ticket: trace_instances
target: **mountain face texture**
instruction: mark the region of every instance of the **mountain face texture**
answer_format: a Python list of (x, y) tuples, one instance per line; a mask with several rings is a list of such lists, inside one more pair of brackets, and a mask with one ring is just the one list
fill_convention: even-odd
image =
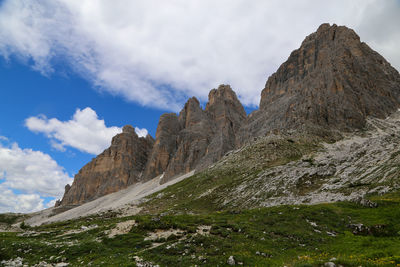
[[(152, 160), (159, 161), (159, 158), (169, 157), (168, 165), (167, 163), (164, 168), (159, 168), (151, 175), (149, 175), (145, 178), (150, 179), (155, 175), (164, 174), (161, 182), (166, 182), (171, 178), (179, 174), (186, 173), (194, 169), (201, 169), (218, 160), (227, 152), (236, 147), (236, 134), (246, 118), (246, 114), (236, 95), (230, 87), (226, 85), (222, 85), (217, 89), (213, 89), (209, 95), (209, 100), (204, 111), (200, 106), (199, 101), (194, 97), (189, 99), (178, 116), (170, 114), (167, 118), (161, 117), (157, 133), (156, 143), (153, 149), (152, 158), (148, 164), (148, 168), (152, 168), (153, 164)], [(170, 143), (167, 157), (165, 153), (157, 153), (163, 145), (158, 146), (158, 141), (162, 144)], [(166, 119), (169, 123), (163, 123)]]
[(300, 48), (292, 52), (287, 61), (280, 66), (276, 73), (270, 76), (261, 94), (260, 109), (249, 116), (247, 127), (243, 128), (241, 135), (244, 140), (249, 137), (262, 135), (274, 129), (295, 129), (305, 124), (316, 125), (320, 127), (347, 131), (356, 128), (364, 127), (367, 115), (379, 118), (384, 118), (399, 108), (400, 98), (400, 75), (385, 59), (360, 40), (359, 36), (352, 30), (344, 26), (322, 24), (317, 31), (308, 36), (302, 43)]
[(201, 170), (221, 159), (227, 152), (240, 147), (254, 138), (263, 136), (273, 131), (299, 130), (309, 127), (331, 131), (347, 132), (364, 127), (368, 117), (385, 118), (400, 107), (400, 75), (385, 59), (360, 40), (359, 36), (352, 30), (344, 26), (322, 24), (317, 31), (306, 37), (299, 49), (292, 52), (287, 61), (282, 64), (274, 74), (269, 77), (261, 94), (260, 108), (247, 116), (235, 93), (229, 85), (222, 85), (210, 91), (204, 111), (195, 97), (189, 99), (179, 114), (171, 113), (161, 115), (157, 129), (155, 142), (150, 136), (139, 138), (131, 126), (125, 126), (123, 132), (113, 138), (111, 146), (82, 168), (75, 177), (73, 184), (64, 194), (61, 205), (80, 204), (96, 198), (122, 189), (137, 182), (143, 182), (160, 175), (161, 183), (167, 182), (179, 174), (187, 173), (193, 169)]
[(236, 134), (246, 119), (246, 114), (234, 91), (228, 86), (222, 85), (217, 89), (213, 89), (209, 95), (209, 100), (204, 111), (200, 106), (199, 101), (194, 97), (189, 99), (178, 116), (174, 113), (163, 114), (160, 118), (156, 133), (155, 142), (149, 135), (145, 138), (139, 138), (135, 132), (132, 126), (125, 126), (122, 133), (113, 138), (111, 146), (82, 168), (74, 179), (73, 185), (66, 190), (63, 199), (56, 205), (78, 205), (92, 200), (101, 196), (121, 190), (135, 183), (147, 181), (162, 174), (161, 183), (165, 183), (177, 175), (187, 173), (194, 169), (204, 168), (220, 159), (227, 152), (235, 148)]
[(136, 182), (140, 181), (142, 173), (145, 168), (147, 160), (154, 143), (153, 139), (149, 134), (146, 138), (138, 137), (132, 126), (124, 126), (123, 132), (113, 137), (111, 146), (83, 167), (75, 176), (74, 181), (71, 187), (66, 186), (65, 193), (60, 205), (74, 205), (81, 204), (107, 194), (118, 191)]
[(218, 89), (213, 89), (209, 94), (209, 100), (204, 111), (201, 109), (199, 101), (195, 98), (191, 98), (180, 113), (178, 119), (180, 130), (176, 140), (176, 150), (165, 172), (162, 182), (165, 182), (177, 174), (186, 173), (195, 168), (200, 169), (204, 168), (220, 159), (227, 152), (236, 147), (236, 134), (246, 118), (246, 114), (236, 95), (230, 87), (222, 84)]

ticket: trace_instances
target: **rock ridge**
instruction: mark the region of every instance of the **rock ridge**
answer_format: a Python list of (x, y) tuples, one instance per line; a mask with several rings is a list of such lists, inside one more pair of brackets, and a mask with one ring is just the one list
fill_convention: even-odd
[(344, 26), (330, 25), (326, 23), (321, 25), (316, 32), (306, 37), (299, 49), (294, 50), (289, 57), (267, 81), (265, 87), (262, 91), (259, 110), (250, 116), (247, 125), (242, 130), (241, 139), (245, 140), (252, 136), (259, 136), (275, 129), (294, 129), (307, 125), (311, 125), (343, 131), (348, 131), (354, 129), (362, 129), (365, 125), (367, 116), (373, 116), (379, 118), (384, 118), (395, 111), (400, 105), (400, 74), (385, 59), (366, 44), (360, 41), (360, 37), (351, 29)]
[(163, 114), (160, 118), (156, 133), (155, 140), (149, 135), (140, 139), (132, 126), (125, 126), (122, 133), (114, 137), (110, 147), (82, 168), (76, 176), (71, 187), (66, 187), (64, 197), (57, 205), (77, 205), (125, 188), (135, 183), (147, 181), (157, 176), (161, 177), (160, 182), (165, 183), (178, 175), (205, 168), (219, 160), (229, 151), (239, 148), (256, 137), (263, 136), (272, 131), (301, 131), (309, 129), (319, 134), (328, 134), (364, 128), (367, 117), (385, 118), (400, 107), (400, 75), (385, 59), (366, 44), (360, 41), (360, 37), (351, 29), (344, 26), (322, 24), (316, 31), (305, 38), (300, 47), (292, 52), (287, 60), (268, 79), (262, 92), (259, 109), (247, 116), (245, 111), (236, 94), (229, 85), (221, 85), (209, 92), (208, 101), (203, 110), (197, 97), (189, 98), (179, 114), (171, 113)]
[(139, 137), (132, 126), (128, 125), (123, 127), (122, 133), (115, 135), (112, 140), (111, 146), (87, 164), (75, 175), (73, 184), (70, 188), (66, 186), (65, 193), (61, 201), (60, 205), (76, 205), (84, 203), (104, 195), (118, 191), (132, 184), (141, 180), (143, 171), (146, 164), (148, 155), (154, 143), (154, 139), (149, 135), (146, 137)]

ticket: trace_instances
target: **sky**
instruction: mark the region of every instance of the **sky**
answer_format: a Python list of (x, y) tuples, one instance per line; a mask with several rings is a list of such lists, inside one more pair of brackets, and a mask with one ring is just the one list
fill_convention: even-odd
[(122, 0), (107, 1), (77, 0), (0, 0), (0, 212), (28, 212), (40, 210), (54, 205), (55, 200), (61, 198), (66, 184), (71, 184), (74, 176), (80, 168), (109, 146), (112, 138), (127, 124), (134, 126), (139, 136), (155, 135), (159, 116), (166, 112), (179, 112), (189, 97), (196, 96), (204, 107), (210, 90), (221, 84), (230, 84), (249, 113), (257, 108), (265, 82), (300, 44), (305, 37), (316, 30), (321, 23), (334, 23), (352, 28), (360, 35), (361, 39), (386, 58), (396, 69), (400, 70), (400, 29), (400, 0), (341, 0), (331, 1), (309, 0), (221, 0), (217, 1), (205, 0), (144, 1)]

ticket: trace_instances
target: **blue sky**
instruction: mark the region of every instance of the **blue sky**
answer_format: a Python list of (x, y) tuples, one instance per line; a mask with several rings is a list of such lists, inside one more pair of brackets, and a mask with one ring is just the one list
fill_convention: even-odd
[(107, 126), (122, 126), (128, 124), (142, 128), (146, 128), (154, 137), (159, 117), (165, 111), (141, 106), (127, 101), (120, 97), (113, 96), (108, 93), (94, 90), (89, 83), (73, 73), (60, 75), (56, 73), (47, 78), (31, 68), (15, 60), (6, 61), (1, 57), (0, 62), (0, 99), (3, 99), (0, 109), (0, 114), (8, 114), (0, 116), (0, 135), (18, 143), (22, 147), (27, 147), (37, 150), (51, 152), (53, 157), (73, 175), (82, 167), (82, 163), (90, 160), (94, 156), (88, 153), (81, 153), (75, 149), (69, 149), (65, 152), (52, 149), (48, 139), (42, 134), (32, 132), (25, 125), (25, 119), (43, 114), (50, 118), (56, 118), (62, 121), (69, 120), (78, 108), (82, 109), (89, 107), (96, 111), (99, 117), (105, 121)]
[(400, 68), (400, 54), (398, 48), (400, 41), (400, 0), (342, 0), (334, 1), (304, 0), (300, 1), (280, 0), (263, 1), (225, 0), (177, 1), (171, 4), (161, 0), (141, 1), (119, 0), (115, 1), (65, 0), (26, 1), (20, 0), (0, 0), (0, 212), (28, 212), (42, 209), (53, 204), (54, 200), (61, 197), (66, 183), (70, 183), (79, 169), (109, 145), (112, 137), (126, 124), (133, 125), (142, 136), (147, 132), (154, 137), (159, 117), (163, 112), (179, 112), (188, 97), (196, 96), (204, 106), (207, 101), (208, 92), (220, 84), (231, 84), (248, 113), (257, 108), (261, 91), (267, 79), (287, 58), (292, 50), (298, 48), (305, 37), (316, 30), (322, 22), (335, 23), (353, 28), (365, 42), (384, 56), (396, 69)]
[[(65, 151), (61, 151), (52, 147), (49, 139), (44, 134), (31, 131), (24, 123), (27, 118), (43, 114), (49, 118), (56, 118), (63, 122), (71, 119), (77, 108), (82, 109), (89, 107), (97, 112), (99, 119), (105, 120), (107, 126), (122, 126), (128, 124), (147, 129), (150, 134), (154, 137), (159, 116), (164, 112), (164, 110), (145, 107), (127, 101), (122, 98), (94, 90), (92, 85), (78, 76), (64, 71), (60, 74), (56, 73), (50, 76), (44, 76), (17, 60), (6, 60), (0, 57), (0, 99), (2, 99), (0, 107), (0, 136), (8, 138), (0, 141), (5, 146), (9, 146), (13, 143), (18, 143), (19, 148), (29, 148), (36, 151), (41, 151), (51, 156), (65, 171), (71, 178), (86, 163), (90, 161), (94, 154), (85, 152), (73, 147), (67, 147)], [(17, 195), (24, 194), (25, 190), (17, 189), (11, 189)], [(55, 198), (42, 196), (45, 205)], [(1, 211), (12, 211), (12, 207), (6, 207), (10, 210), (0, 210)], [(35, 208), (29, 205), (28, 209)], [(20, 209), (15, 206), (16, 211)], [(5, 181), (0, 179), (0, 183)]]
[[(150, 135), (155, 136), (158, 121), (160, 116), (165, 112), (171, 112), (170, 110), (148, 107), (127, 100), (119, 96), (112, 95), (108, 92), (96, 90), (95, 86), (82, 78), (64, 65), (56, 66), (64, 69), (61, 73), (56, 72), (49, 76), (40, 73), (32, 69), (32, 67), (16, 59), (8, 59), (0, 58), (0, 99), (3, 99), (0, 109), (0, 134), (3, 138), (0, 142), (6, 147), (16, 142), (20, 148), (27, 148), (48, 154), (59, 164), (70, 177), (74, 176), (82, 166), (91, 160), (96, 154), (83, 151), (75, 147), (67, 146), (65, 150), (60, 150), (53, 147), (49, 138), (45, 134), (33, 131), (26, 126), (26, 119), (43, 115), (49, 118), (56, 118), (61, 121), (69, 121), (78, 108), (82, 110), (88, 107), (94, 110), (100, 119), (105, 121), (107, 126), (122, 126), (128, 124), (147, 130)], [(28, 205), (27, 210), (45, 207), (53, 203), (56, 197), (41, 196), (43, 206)], [(23, 208), (7, 206), (8, 210), (4, 209), (1, 211), (27, 211)], [(12, 193), (16, 195), (24, 195), (26, 190), (13, 188)], [(253, 111), (255, 107), (246, 107), (247, 112)], [(205, 106), (204, 100), (201, 106)], [(4, 178), (0, 183), (5, 182)]]

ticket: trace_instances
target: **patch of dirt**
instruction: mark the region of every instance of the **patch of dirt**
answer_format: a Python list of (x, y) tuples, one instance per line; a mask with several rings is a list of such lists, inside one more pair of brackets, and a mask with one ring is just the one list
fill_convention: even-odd
[(185, 231), (178, 229), (173, 229), (163, 230), (159, 229), (154, 232), (150, 232), (148, 237), (145, 238), (145, 240), (155, 241), (161, 238), (165, 238), (166, 239), (172, 235), (175, 235), (180, 236)]
[(76, 234), (88, 231), (92, 229), (94, 229), (98, 227), (98, 225), (92, 225), (88, 226), (83, 226), (79, 229), (76, 229), (67, 231), (60, 235), (57, 236), (60, 237), (72, 234)]
[(108, 237), (111, 238), (115, 237), (115, 236), (129, 233), (132, 227), (136, 225), (136, 221), (134, 220), (129, 220), (127, 221), (121, 222), (116, 225), (116, 227), (110, 230), (106, 231), (106, 234), (108, 234)]
[(207, 236), (210, 234), (211, 226), (204, 225), (200, 225), (200, 227), (199, 225), (196, 231), (196, 233), (200, 235)]

